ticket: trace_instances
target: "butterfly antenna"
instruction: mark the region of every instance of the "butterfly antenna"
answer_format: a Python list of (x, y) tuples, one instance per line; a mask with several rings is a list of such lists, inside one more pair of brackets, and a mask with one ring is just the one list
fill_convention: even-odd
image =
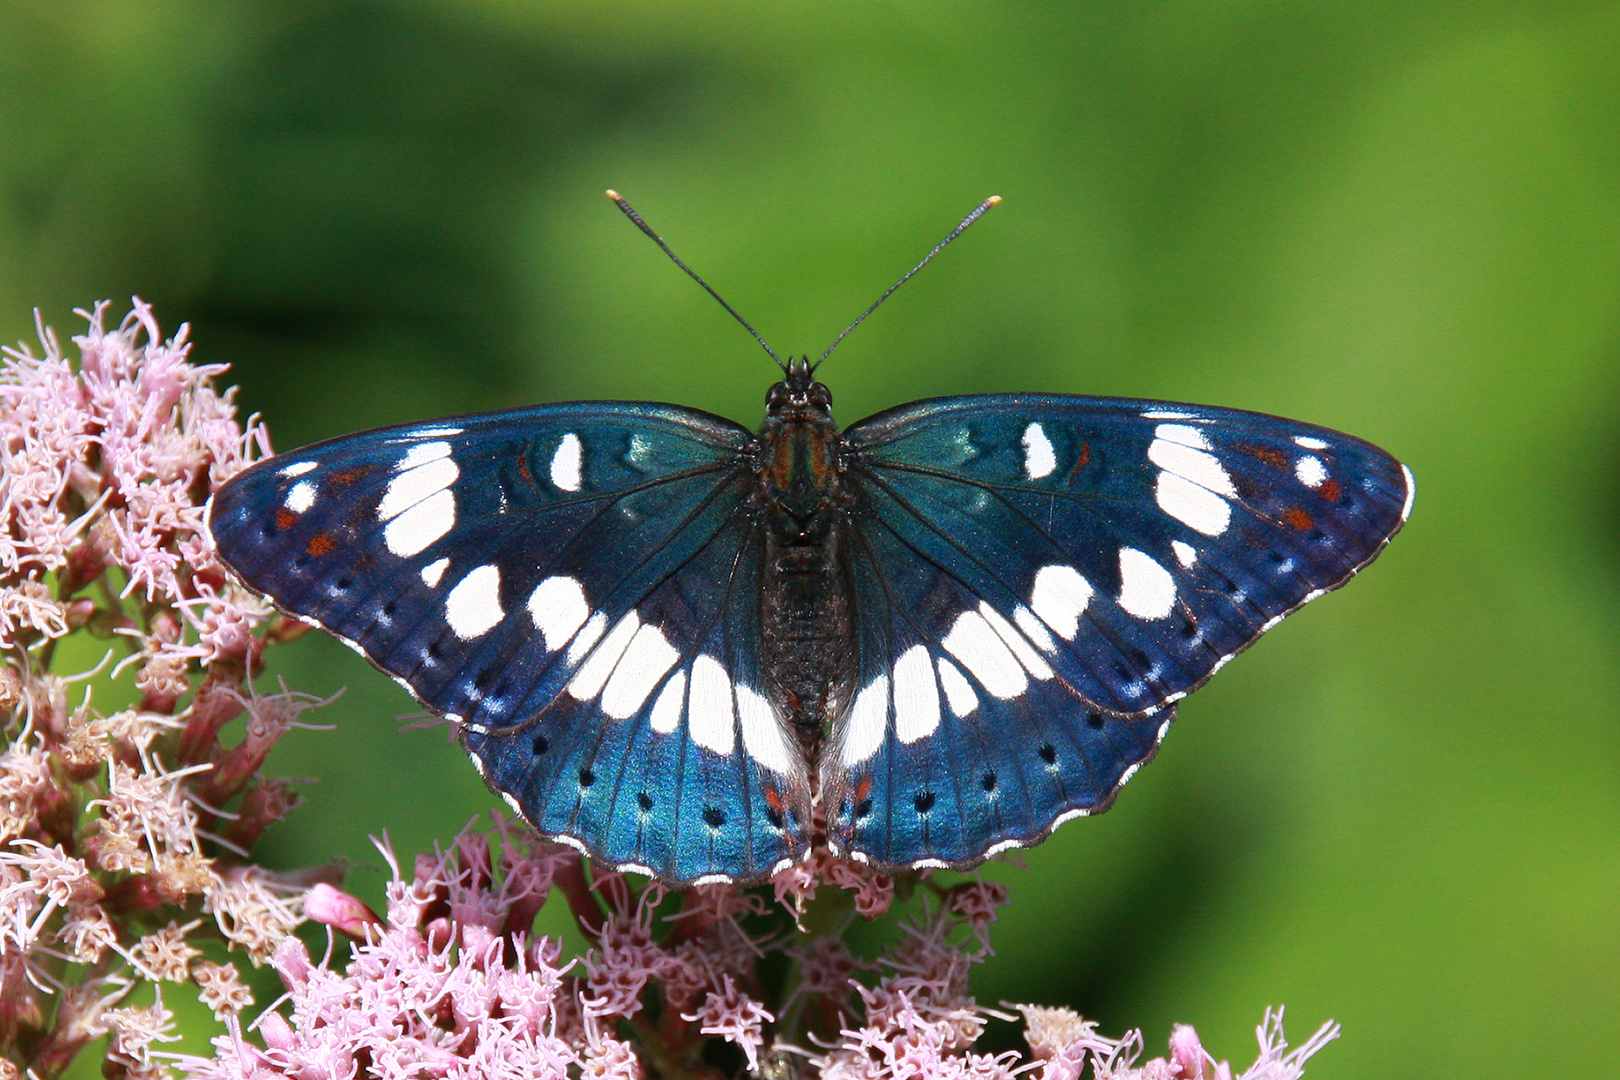
[(1002, 201), (1000, 195), (993, 195), (985, 200), (960, 222), (958, 226), (934, 247), (921, 261), (892, 285), (858, 317), (842, 331), (816, 362), (812, 370), (826, 360), (833, 350), (863, 321), (870, 315), (902, 285), (918, 272), (944, 248), (991, 208)]
[(692, 278), (703, 288), (735, 319), (748, 331), (783, 371), (787, 372), (787, 366), (756, 330), (703, 279), (680, 259), (665, 242), (618, 192), (608, 188), (606, 194), (637, 227), (657, 244), (662, 251), (681, 269)]

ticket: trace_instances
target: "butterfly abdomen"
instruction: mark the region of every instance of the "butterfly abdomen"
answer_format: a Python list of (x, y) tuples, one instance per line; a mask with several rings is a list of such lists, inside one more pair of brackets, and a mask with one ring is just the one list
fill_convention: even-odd
[(791, 724), (808, 759), (813, 759), (821, 738), (839, 707), (851, 695), (855, 658), (850, 601), (852, 590), (845, 549), (848, 539), (838, 454), (839, 436), (830, 414), (830, 398), (823, 386), (790, 376), (789, 381), (774, 388), (761, 438), (759, 498), (764, 535), (761, 611), (762, 629), (762, 668), (779, 711)]
[(844, 537), (837, 520), (830, 520), (812, 543), (771, 528), (767, 531), (762, 580), (762, 667), (777, 708), (791, 723), (808, 758), (812, 759), (821, 736), (837, 709), (850, 695), (855, 659), (849, 598), (851, 590), (844, 558), (840, 557)]

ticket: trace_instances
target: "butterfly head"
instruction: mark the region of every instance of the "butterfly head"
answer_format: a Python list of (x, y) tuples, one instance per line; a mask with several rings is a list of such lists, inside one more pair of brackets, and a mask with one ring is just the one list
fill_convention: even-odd
[(829, 389), (814, 378), (815, 367), (806, 356), (790, 358), (785, 370), (785, 379), (771, 386), (766, 398), (768, 416), (779, 421), (800, 422), (830, 419), (832, 399)]

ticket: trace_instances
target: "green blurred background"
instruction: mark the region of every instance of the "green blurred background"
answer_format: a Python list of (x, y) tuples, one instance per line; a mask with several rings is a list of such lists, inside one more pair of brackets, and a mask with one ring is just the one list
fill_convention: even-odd
[[(1285, 623), (1188, 703), (1165, 751), (1104, 818), (1068, 825), (1017, 868), (993, 868), (1014, 890), (979, 996), (1072, 1004), (1114, 1032), (1141, 1024), (1153, 1049), (1176, 1020), (1195, 1024), (1215, 1053), (1246, 1064), (1262, 1007), (1286, 1001), (1297, 1039), (1331, 1015), (1347, 1029), (1313, 1077), (1569, 1075), (1611, 1070), (1620, 1010), (1620, 768), (1615, 629), (1620, 482), (1620, 11), (1610, 2), (1253, 3), (680, 2), (56, 0), (0, 6), (0, 339), (31, 338), (30, 308), (71, 334), (73, 306), (140, 293), (171, 330), (189, 320), (199, 362), (232, 362), (244, 406), (265, 413), (280, 448), (372, 424), (576, 397), (664, 398), (756, 423), (774, 369), (740, 330), (616, 213), (600, 191), (618, 187), (780, 350), (815, 351), (984, 195), (1007, 200), (849, 340), (825, 371), (844, 422), (910, 398), (975, 391), (1044, 390), (1183, 399), (1276, 412), (1349, 430), (1386, 446), (1412, 466), (1420, 489), (1411, 526), (1360, 581)], [(375, 898), (382, 879), (365, 835), (386, 829), (406, 853), (446, 837), (493, 801), (442, 731), (395, 732), (409, 699), (347, 652), (314, 635), (280, 652), (293, 687), (349, 692), (323, 715), (337, 730), (293, 734), (271, 771), (318, 778), (303, 809), (265, 838), (265, 858), (286, 868), (347, 855), (354, 889)]]

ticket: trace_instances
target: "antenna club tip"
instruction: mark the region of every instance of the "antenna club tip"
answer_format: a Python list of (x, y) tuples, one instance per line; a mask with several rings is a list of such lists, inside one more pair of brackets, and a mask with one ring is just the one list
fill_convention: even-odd
[(999, 195), (993, 195), (985, 200), (987, 206), (993, 206), (997, 205), (1002, 201), (1002, 197)]
[(611, 189), (606, 189), (606, 195), (612, 200), (617, 203), (623, 201), (623, 197), (615, 190), (610, 188)]

